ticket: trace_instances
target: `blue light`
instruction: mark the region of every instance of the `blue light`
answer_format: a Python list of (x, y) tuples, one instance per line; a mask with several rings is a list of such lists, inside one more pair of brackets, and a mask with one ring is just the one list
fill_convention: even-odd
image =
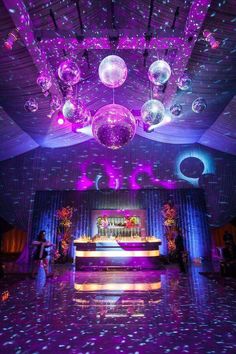
[(193, 185), (193, 186), (198, 187), (199, 179), (200, 176), (196, 178), (189, 177), (184, 175), (181, 171), (180, 166), (181, 164), (185, 159), (193, 157), (198, 159), (202, 162), (204, 166), (204, 171), (203, 169), (202, 175), (207, 174), (214, 174), (215, 172), (215, 164), (213, 159), (211, 155), (208, 153), (199, 149), (190, 150), (190, 149), (182, 153), (177, 157), (176, 166), (176, 173), (178, 177), (187, 181)]

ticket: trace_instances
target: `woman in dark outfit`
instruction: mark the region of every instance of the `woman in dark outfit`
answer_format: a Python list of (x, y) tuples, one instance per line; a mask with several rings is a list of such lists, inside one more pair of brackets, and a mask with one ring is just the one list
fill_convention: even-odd
[(181, 272), (184, 273), (186, 272), (184, 260), (183, 262), (183, 252), (185, 251), (184, 248), (183, 238), (180, 231), (178, 231), (178, 233), (175, 239), (176, 252), (177, 260), (179, 267)]
[(46, 249), (53, 246), (53, 244), (52, 244), (46, 240), (45, 236), (46, 234), (44, 230), (41, 230), (39, 234), (36, 241), (33, 242), (33, 246), (36, 246), (36, 248), (33, 255), (34, 265), (33, 264), (32, 276), (34, 276), (36, 272), (36, 271), (39, 267), (40, 263), (41, 260), (43, 263), (43, 264), (45, 271), (45, 272), (47, 276), (48, 266), (48, 261), (47, 259), (48, 253)]

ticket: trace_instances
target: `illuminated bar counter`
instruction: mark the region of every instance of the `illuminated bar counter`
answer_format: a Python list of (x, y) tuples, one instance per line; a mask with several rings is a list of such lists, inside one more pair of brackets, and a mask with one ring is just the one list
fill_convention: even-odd
[(160, 267), (159, 256), (160, 256), (159, 247), (162, 241), (154, 237), (147, 237), (143, 238), (139, 237), (132, 237), (113, 238), (99, 237), (91, 239), (87, 237), (83, 237), (74, 241), (74, 245), (76, 246), (76, 270), (97, 269), (122, 268), (153, 269)]

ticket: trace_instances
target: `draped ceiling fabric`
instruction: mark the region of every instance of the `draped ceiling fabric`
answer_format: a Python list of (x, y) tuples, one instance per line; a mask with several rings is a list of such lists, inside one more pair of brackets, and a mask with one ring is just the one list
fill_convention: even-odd
[[(119, 36), (118, 49), (108, 39), (113, 29), (110, 3), (84, 0), (79, 1), (84, 40), (75, 40), (75, 33), (82, 34), (75, 1), (56, 1), (0, 0), (0, 44), (1, 48), (10, 31), (17, 27), (21, 27), (19, 39), (11, 51), (1, 50), (0, 57), (0, 215), (14, 225), (29, 231), (35, 192), (39, 190), (64, 189), (80, 190), (109, 188), (113, 189), (162, 188), (168, 189), (202, 187), (205, 192), (209, 225), (223, 225), (236, 215), (236, 162), (235, 75), (236, 71), (235, 30), (235, 1), (181, 0), (155, 1), (150, 26), (153, 37), (149, 42), (145, 40), (150, 10), (150, 1), (132, 0), (113, 2), (115, 23)], [(70, 123), (58, 126), (55, 118), (49, 119), (51, 96), (57, 94), (63, 98), (65, 93), (57, 74), (57, 69), (65, 54), (75, 59), (80, 66), (82, 78), (75, 90), (93, 113), (102, 106), (113, 102), (113, 91), (101, 84), (98, 75), (98, 65), (104, 57), (115, 52), (125, 60), (128, 68), (128, 76), (125, 84), (116, 89), (114, 95), (115, 102), (129, 108), (138, 119), (143, 103), (151, 97), (151, 85), (147, 76), (148, 67), (158, 58), (168, 61), (172, 69), (171, 78), (160, 96), (167, 109), (176, 102), (183, 105), (183, 114), (179, 117), (173, 117), (171, 122), (152, 133), (145, 133), (139, 126), (135, 139), (126, 147), (118, 151), (109, 151), (98, 145), (91, 136), (91, 129), (84, 128), (78, 133), (72, 133)], [(45, 98), (36, 82), (39, 72), (46, 68), (50, 71), (53, 83), (51, 93)], [(186, 71), (192, 79), (192, 89), (186, 92), (177, 90), (176, 81), (180, 72)], [(220, 47), (213, 51), (203, 38), (203, 29), (209, 29), (220, 42)], [(192, 101), (201, 95), (207, 102), (207, 109), (200, 115), (191, 110)], [(31, 97), (38, 99), (39, 109), (34, 114), (24, 111), (24, 103)], [(134, 38), (134, 47), (120, 48), (123, 38)], [(56, 33), (49, 9), (53, 11), (58, 29)], [(205, 10), (195, 16), (199, 3)], [(64, 30), (66, 39), (58, 38)], [(159, 40), (158, 50), (152, 43)], [(105, 44), (103, 48), (99, 43), (102, 37)], [(174, 22), (175, 13), (179, 14)]]
[(95, 210), (116, 209), (145, 209), (147, 214), (147, 234), (153, 236), (160, 238), (162, 241), (161, 251), (166, 253), (166, 240), (164, 234), (164, 229), (161, 211), (163, 204), (168, 200), (173, 200), (178, 211), (179, 222), (184, 234), (186, 246), (189, 251), (191, 258), (204, 257), (208, 257), (211, 249), (211, 244), (206, 215), (204, 195), (203, 190), (199, 189), (177, 190), (170, 191), (166, 190), (148, 189), (144, 190), (122, 190), (116, 191), (112, 190), (94, 191), (40, 191), (36, 193), (34, 207), (31, 239), (35, 239), (37, 235), (42, 229), (46, 231), (47, 237), (51, 242), (56, 243), (56, 239), (58, 222), (55, 216), (57, 210), (64, 206), (70, 205), (75, 209), (72, 222), (72, 235), (75, 238), (91, 234), (91, 212), (94, 208)]
[[(188, 54), (181, 52), (180, 46), (155, 49), (151, 43), (147, 47), (146, 63), (144, 63), (144, 48), (117, 49), (116, 53), (126, 61), (128, 69), (128, 78), (123, 86), (115, 90), (115, 102), (126, 106), (138, 116), (142, 105), (150, 96), (150, 86), (147, 76), (147, 69), (157, 57), (167, 60), (173, 68), (172, 80), (160, 98), (168, 107), (175, 103), (181, 103), (183, 107), (182, 117), (172, 119), (171, 123), (149, 134), (143, 132), (141, 128), (136, 132), (149, 140), (175, 144), (198, 143), (232, 154), (236, 154), (235, 137), (236, 124), (235, 115), (235, 64), (236, 59), (235, 42), (236, 34), (233, 29), (235, 24), (235, 0), (221, 1), (196, 0), (192, 1), (172, 0), (169, 1), (155, 1), (152, 15), (151, 30), (164, 43), (162, 38), (169, 37), (179, 40), (183, 38), (188, 39), (191, 50)], [(58, 127), (55, 119), (49, 119), (50, 103), (50, 96), (44, 97), (36, 83), (39, 71), (47, 65), (53, 74), (54, 88), (62, 96), (62, 92), (57, 73), (58, 66), (63, 59), (63, 48), (70, 57), (74, 55), (81, 68), (82, 78), (76, 89), (93, 113), (103, 105), (112, 103), (112, 91), (99, 81), (97, 69), (101, 59), (115, 51), (111, 48), (102, 49), (101, 45), (94, 48), (90, 42), (78, 42), (71, 35), (63, 41), (56, 39), (49, 42), (47, 38), (58, 38), (48, 10), (53, 10), (59, 31), (80, 32), (76, 4), (71, 1), (56, 1), (49, 4), (44, 0), (34, 2), (19, 0), (0, 0), (0, 40), (2, 45), (9, 32), (19, 25), (21, 40), (17, 41), (12, 51), (0, 50), (0, 91), (1, 119), (5, 121), (1, 126), (0, 159), (4, 160), (23, 153), (38, 146), (53, 148), (78, 144), (92, 138), (86, 130), (79, 133), (72, 133), (70, 123)], [(143, 37), (147, 29), (150, 8), (149, 1), (134, 1), (114, 2), (115, 26), (122, 40), (123, 36)], [(104, 7), (97, 1), (81, 0), (80, 5), (84, 39), (93, 36), (97, 38), (107, 38), (111, 30), (111, 13), (110, 5), (104, 1)], [(197, 33), (198, 38), (195, 42), (191, 38), (191, 9), (197, 7), (198, 2), (206, 5), (209, 1), (210, 5), (202, 19), (202, 24)], [(176, 78), (183, 60), (186, 64), (186, 69), (192, 79), (192, 90), (188, 92), (177, 91)], [(199, 115), (191, 111), (191, 102), (200, 95), (206, 99), (208, 106), (206, 111)], [(213, 50), (203, 39), (201, 31), (206, 28), (213, 32), (220, 43), (220, 48)], [(38, 98), (39, 110), (34, 113), (24, 112), (24, 103), (30, 97)], [(44, 55), (45, 63), (39, 63), (37, 56), (40, 49)], [(27, 43), (31, 35), (35, 37), (35, 42)], [(173, 27), (175, 12), (179, 12)], [(27, 24), (22, 25), (22, 15)]]

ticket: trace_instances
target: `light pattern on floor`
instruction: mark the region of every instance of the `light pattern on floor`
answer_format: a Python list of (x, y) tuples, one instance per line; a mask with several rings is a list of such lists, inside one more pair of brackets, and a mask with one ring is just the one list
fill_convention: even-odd
[(193, 267), (187, 275), (181, 275), (177, 269), (170, 269), (165, 271), (125, 272), (74, 272), (73, 268), (69, 269), (59, 265), (54, 271), (54, 278), (47, 280), (43, 288), (39, 290), (37, 281), (28, 279), (21, 280), (9, 288), (9, 297), (1, 302), (0, 341), (0, 353), (58, 353), (62, 352), (75, 353), (126, 353), (134, 354), (151, 353), (236, 353), (236, 303), (235, 288), (206, 278), (199, 274), (200, 268)]

